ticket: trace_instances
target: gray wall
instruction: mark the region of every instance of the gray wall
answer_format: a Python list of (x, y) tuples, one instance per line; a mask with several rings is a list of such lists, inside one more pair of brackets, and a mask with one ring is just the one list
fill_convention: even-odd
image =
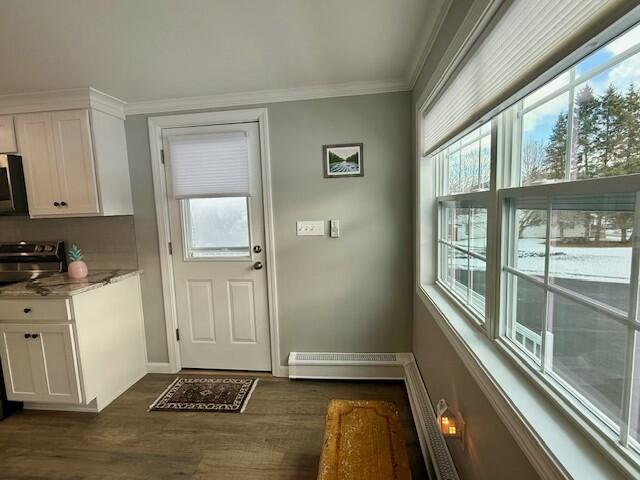
[[(463, 450), (459, 441), (450, 441), (448, 445), (461, 479), (526, 480), (539, 478), (532, 466), (517, 445), (502, 421), (423, 304), (421, 299), (414, 295), (413, 336), (413, 351), (426, 387), (434, 405), (441, 398), (447, 399), (452, 409), (463, 413), (467, 427), (467, 449)], [(457, 30), (473, 0), (454, 0), (451, 6), (440, 33), (416, 83), (412, 97), (412, 109), (416, 109), (419, 98), (433, 87), (443, 67), (440, 62), (446, 50), (453, 41)], [(416, 167), (415, 160), (412, 164), (415, 179)], [(414, 158), (416, 158), (414, 141)]]
[(533, 480), (539, 477), (504, 425), (491, 404), (484, 395), (420, 299), (415, 298), (414, 335), (413, 352), (433, 403), (441, 398), (445, 398), (453, 410), (463, 414), (466, 425), (466, 450), (461, 449), (461, 442), (454, 440), (447, 442), (461, 479), (520, 480)]
[[(281, 361), (284, 365), (289, 351), (401, 352), (410, 350), (412, 306), (411, 172), (410, 161), (411, 142), (410, 93), (399, 93), (268, 104), (278, 285)], [(133, 190), (136, 232), (140, 265), (145, 271), (142, 282), (149, 361), (167, 362), (165, 329), (148, 137), (147, 115), (129, 116), (125, 122)], [(364, 142), (364, 178), (323, 179), (322, 144)], [(331, 219), (341, 219), (342, 236), (338, 239), (295, 236), (295, 220)]]

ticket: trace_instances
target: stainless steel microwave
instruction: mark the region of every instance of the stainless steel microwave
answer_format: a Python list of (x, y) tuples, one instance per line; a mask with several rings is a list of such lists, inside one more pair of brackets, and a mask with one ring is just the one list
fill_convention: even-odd
[(0, 155), (0, 215), (26, 215), (28, 212), (28, 208), (22, 160), (20, 156), (14, 155)]

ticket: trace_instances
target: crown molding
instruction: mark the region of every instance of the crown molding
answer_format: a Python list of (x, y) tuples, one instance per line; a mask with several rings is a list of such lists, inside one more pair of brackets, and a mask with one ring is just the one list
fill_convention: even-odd
[(407, 71), (407, 81), (408, 89), (412, 90), (414, 86), (439, 35), (445, 19), (454, 0), (434, 0), (436, 14), (428, 16), (428, 20), (424, 25), (415, 51)]
[(89, 87), (28, 93), (0, 95), (0, 114), (15, 114), (62, 110), (93, 108), (114, 116), (124, 119), (124, 110), (125, 102), (93, 88)]
[(126, 115), (144, 114), (220, 108), (292, 101), (386, 93), (410, 90), (404, 80), (396, 79), (396, 80), (368, 82), (358, 82), (324, 85), (286, 89), (279, 89), (187, 97), (135, 102), (128, 103), (125, 108)]

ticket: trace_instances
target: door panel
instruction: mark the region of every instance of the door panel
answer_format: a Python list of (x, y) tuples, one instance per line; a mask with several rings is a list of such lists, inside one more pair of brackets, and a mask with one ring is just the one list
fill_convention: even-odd
[(231, 337), (231, 343), (257, 343), (256, 334), (254, 298), (254, 290), (252, 281), (228, 281), (228, 294), (229, 314)]
[(52, 123), (50, 114), (46, 113), (16, 115), (15, 120), (20, 152), (23, 156), (23, 165), (28, 196), (29, 211), (32, 216), (37, 215), (60, 214), (59, 208), (54, 206), (54, 202), (60, 202), (62, 196), (54, 143)]
[(41, 386), (37, 366), (33, 364), (33, 344), (30, 338), (24, 338), (28, 330), (22, 326), (8, 325), (2, 327), (2, 347), (1, 354), (3, 374), (5, 381), (7, 396), (10, 400), (23, 401), (39, 400)]
[(79, 378), (76, 359), (75, 346), (73, 340), (72, 325), (40, 325), (33, 329), (39, 332), (39, 345), (44, 377), (45, 396), (47, 401), (58, 403), (79, 403), (81, 399), (80, 392)]
[[(267, 265), (261, 269), (253, 268), (256, 262), (265, 263), (264, 229), (258, 123), (249, 123), (163, 130), (166, 174), (171, 238), (173, 249), (172, 259), (178, 327), (183, 334), (179, 336), (182, 366), (186, 368), (201, 368), (269, 371), (271, 367), (266, 272)], [(251, 183), (255, 188), (251, 197), (202, 198), (177, 200), (171, 196), (171, 157), (166, 138), (175, 135), (234, 132), (246, 131), (249, 147)]]
[(94, 164), (89, 118), (88, 110), (77, 110), (73, 111), (64, 111), (51, 113), (55, 142), (55, 146), (61, 172), (62, 189), (63, 195), (61, 199), (66, 205), (61, 213), (70, 214), (91, 214), (98, 213), (99, 209)]
[(17, 152), (16, 137), (15, 139), (13, 116), (0, 116), (0, 153), (13, 153)]
[(193, 342), (206, 342), (215, 343), (215, 328), (213, 298), (213, 282), (209, 280), (188, 280), (186, 289), (188, 298), (188, 311), (189, 317), (190, 337)]

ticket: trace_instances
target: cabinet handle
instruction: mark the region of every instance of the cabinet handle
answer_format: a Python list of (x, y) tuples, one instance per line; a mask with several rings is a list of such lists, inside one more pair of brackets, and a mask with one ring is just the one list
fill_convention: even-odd
[(57, 202), (53, 202), (53, 204), (55, 207), (59, 207), (60, 205), (60, 203), (56, 201)]
[(31, 312), (31, 308), (24, 308), (23, 312), (26, 314), (29, 314)]
[(25, 339), (27, 339), (31, 337), (31, 334), (29, 333), (25, 333), (24, 336)]
[(64, 207), (68, 205), (67, 204), (65, 201), (61, 201), (60, 204), (60, 206)]
[(31, 338), (36, 339), (37, 339), (39, 335), (37, 334), (31, 334)]

